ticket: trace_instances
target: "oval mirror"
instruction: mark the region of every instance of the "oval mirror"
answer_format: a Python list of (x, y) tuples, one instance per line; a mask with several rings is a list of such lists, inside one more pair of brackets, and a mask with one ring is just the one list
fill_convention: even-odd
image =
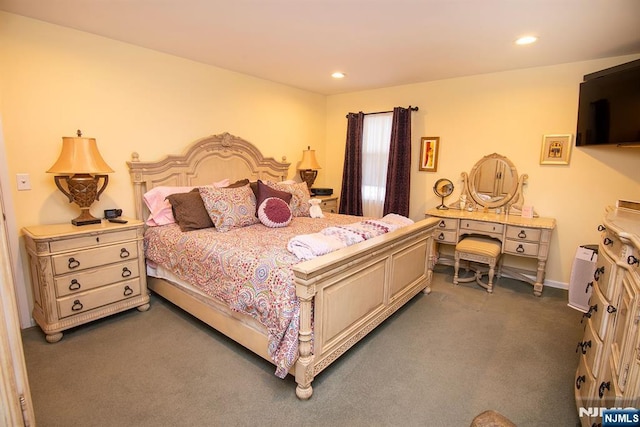
[(469, 178), (470, 182), (469, 186), (470, 194), (475, 203), (487, 208), (497, 208), (506, 205), (514, 196), (517, 192), (518, 186), (518, 174), (516, 169), (512, 162), (507, 158), (501, 155), (495, 153), (484, 157), (474, 165), (470, 173)]
[(438, 206), (437, 209), (449, 209), (444, 203), (444, 198), (452, 194), (454, 189), (454, 186), (451, 180), (442, 178), (443, 179), (438, 179), (434, 185), (433, 189), (435, 194), (441, 197), (441, 205)]

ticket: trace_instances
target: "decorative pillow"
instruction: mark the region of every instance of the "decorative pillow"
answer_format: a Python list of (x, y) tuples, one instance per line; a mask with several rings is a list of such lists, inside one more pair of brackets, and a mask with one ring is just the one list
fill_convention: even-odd
[(182, 187), (158, 186), (148, 191), (143, 195), (143, 199), (149, 210), (150, 214), (146, 222), (148, 226), (156, 226), (168, 224), (176, 222), (171, 210), (171, 204), (166, 200), (167, 196), (177, 193), (183, 193), (191, 191), (194, 187)]
[(310, 206), (308, 202), (310, 198), (310, 194), (307, 186), (305, 182), (298, 183), (278, 182), (267, 181), (266, 184), (271, 187), (291, 194), (292, 198), (289, 204), (294, 217), (310, 217), (309, 208)]
[(214, 225), (205, 207), (198, 188), (194, 188), (193, 190), (187, 193), (180, 193), (166, 196), (172, 207), (173, 215), (182, 232), (214, 227)]
[(260, 204), (257, 211), (258, 217), (261, 223), (268, 227), (274, 228), (285, 227), (291, 222), (292, 218), (291, 210), (288, 203), (277, 197), (269, 197)]
[[(159, 226), (174, 223), (175, 219), (172, 212), (172, 206), (166, 198), (171, 194), (182, 193), (186, 193), (198, 187), (192, 186), (157, 186), (143, 194), (143, 199), (150, 213), (145, 225), (150, 226)], [(212, 184), (216, 187), (225, 187), (230, 184), (228, 179), (224, 179), (220, 181)]]
[[(262, 202), (268, 198), (275, 197), (280, 198), (288, 204), (290, 203), (292, 198), (292, 194), (284, 191), (277, 190), (265, 184), (260, 180), (257, 181), (257, 187), (256, 204), (259, 208)], [(258, 212), (255, 213), (258, 215)]]
[(227, 188), (235, 188), (242, 187), (248, 184), (249, 184), (249, 179), (242, 179), (244, 180), (239, 180), (224, 187)]
[(210, 186), (199, 187), (199, 191), (205, 207), (216, 229), (221, 232), (225, 232), (235, 228), (251, 225), (260, 222), (255, 214), (256, 210), (256, 199), (248, 184), (244, 186), (236, 188), (218, 188)]

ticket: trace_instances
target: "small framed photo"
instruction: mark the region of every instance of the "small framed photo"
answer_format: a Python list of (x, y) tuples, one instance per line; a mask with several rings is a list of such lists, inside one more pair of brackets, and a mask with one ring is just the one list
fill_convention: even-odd
[(439, 137), (421, 137), (421, 144), (419, 164), (419, 171), (437, 172), (437, 170), (439, 147)]
[(567, 165), (569, 164), (572, 141), (572, 134), (562, 134), (558, 135), (545, 135), (543, 138), (540, 161), (540, 164), (545, 165)]

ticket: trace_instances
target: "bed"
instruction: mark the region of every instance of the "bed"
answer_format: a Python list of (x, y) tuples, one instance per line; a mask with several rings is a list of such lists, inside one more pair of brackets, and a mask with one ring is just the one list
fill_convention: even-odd
[[(288, 268), (293, 283), (289, 284), (297, 297), (295, 322), (297, 356), (287, 372), (295, 377), (297, 398), (309, 399), (313, 392), (311, 384), (315, 377), (362, 338), (420, 292), (429, 293), (432, 235), (438, 219), (428, 218), (387, 233), (309, 260), (295, 263)], [(181, 155), (169, 155), (158, 161), (141, 161), (136, 152), (128, 163), (134, 190), (136, 218), (146, 221), (150, 213), (142, 197), (153, 188), (201, 186), (224, 180), (235, 181), (243, 179), (281, 181), (287, 180), (290, 165), (284, 157), (281, 161), (266, 157), (250, 142), (227, 133), (206, 137), (194, 142)], [(253, 316), (238, 312), (219, 300), (198, 290), (171, 274), (158, 274), (149, 261), (148, 275), (149, 289), (270, 362), (274, 363), (269, 351), (269, 332), (267, 327)], [(310, 217), (296, 222), (309, 224)]]

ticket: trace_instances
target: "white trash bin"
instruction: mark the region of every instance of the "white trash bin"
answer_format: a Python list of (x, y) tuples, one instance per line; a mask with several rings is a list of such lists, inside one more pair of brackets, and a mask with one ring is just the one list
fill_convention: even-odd
[(569, 300), (568, 306), (585, 313), (589, 311), (589, 299), (592, 293), (594, 277), (596, 267), (598, 252), (598, 245), (583, 245), (578, 247), (576, 253), (572, 268), (570, 279), (568, 296)]

